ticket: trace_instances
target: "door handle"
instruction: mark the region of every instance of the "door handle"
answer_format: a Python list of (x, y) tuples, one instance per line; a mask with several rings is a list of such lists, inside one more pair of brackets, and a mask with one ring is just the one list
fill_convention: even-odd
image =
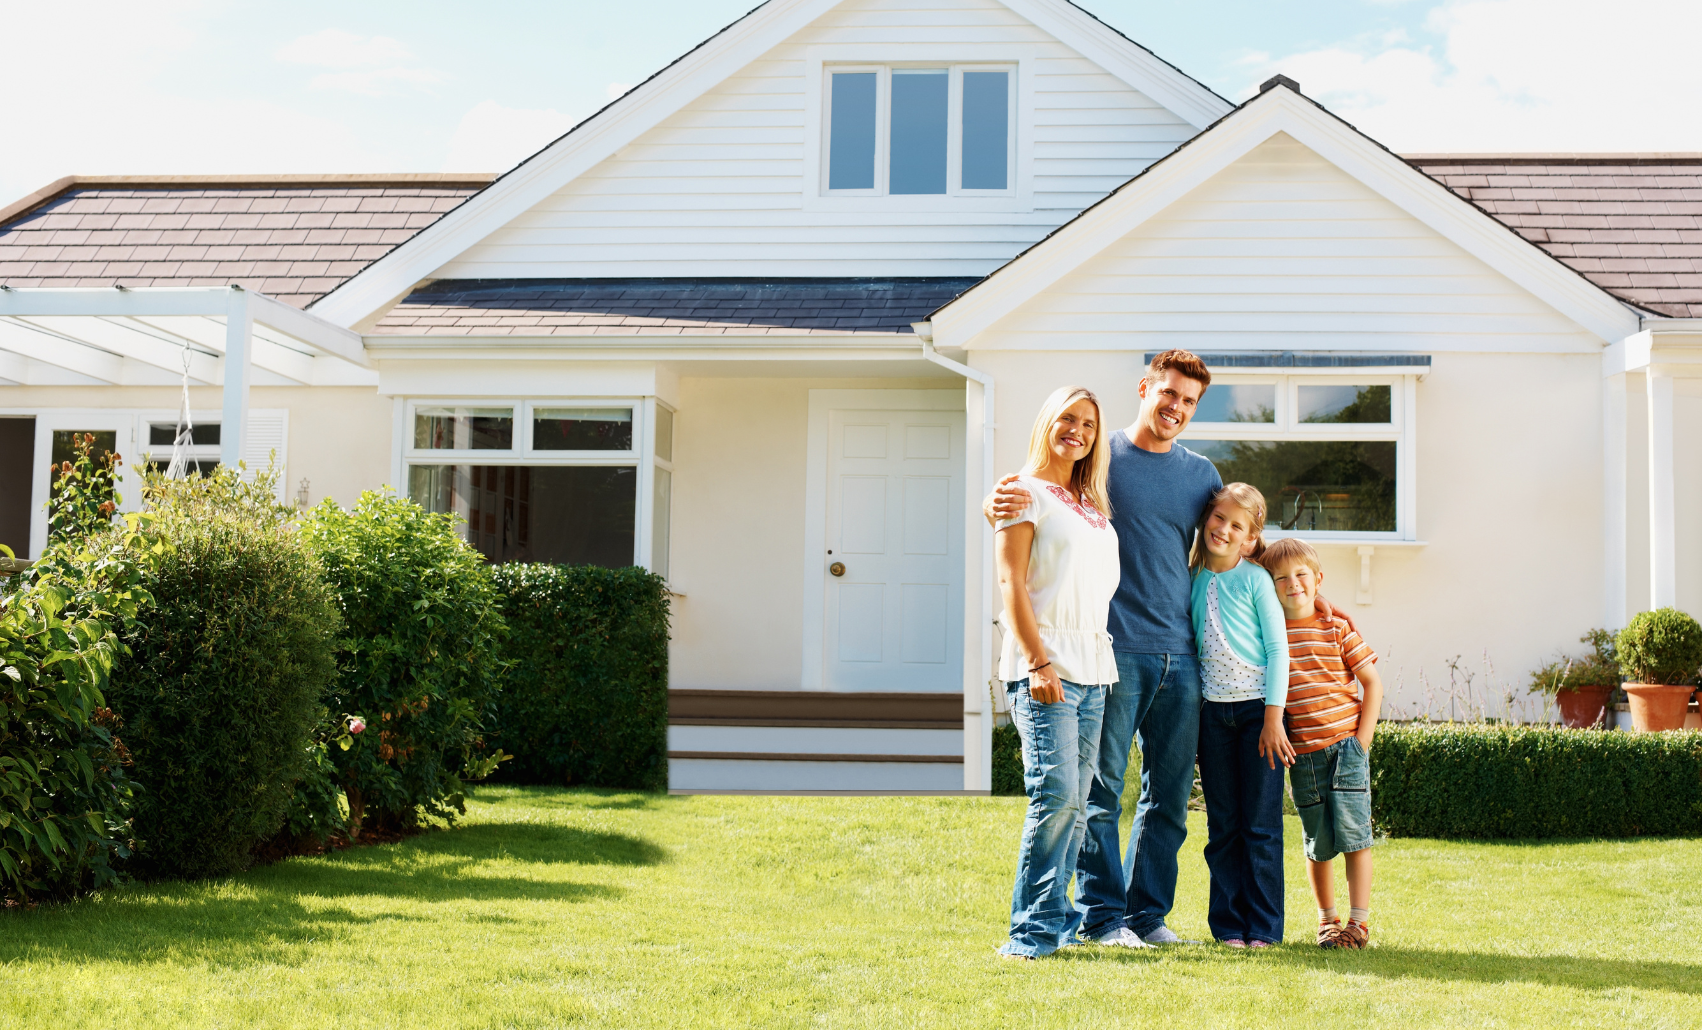
[(846, 571), (845, 565), (841, 562), (833, 562), (829, 568), (829, 572), (836, 577), (842, 577)]

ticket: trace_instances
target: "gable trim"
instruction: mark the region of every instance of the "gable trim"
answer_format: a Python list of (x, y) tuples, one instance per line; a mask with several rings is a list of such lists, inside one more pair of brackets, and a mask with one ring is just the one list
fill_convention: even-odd
[(1604, 341), (1611, 342), (1636, 332), (1638, 317), (1619, 300), (1505, 226), (1312, 101), (1284, 87), (1276, 87), (1252, 99), (1001, 268), (931, 316), (935, 346), (960, 347), (998, 321), (1278, 133), (1286, 134)]

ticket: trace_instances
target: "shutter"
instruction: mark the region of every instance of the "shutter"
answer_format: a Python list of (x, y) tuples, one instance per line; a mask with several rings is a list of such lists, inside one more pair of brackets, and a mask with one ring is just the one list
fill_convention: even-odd
[(285, 501), (288, 488), (287, 463), (287, 437), (288, 409), (250, 409), (243, 458), (247, 471), (245, 478), (252, 479), (255, 474), (266, 469), (275, 450), (275, 464), (277, 472), (276, 491), (280, 502)]

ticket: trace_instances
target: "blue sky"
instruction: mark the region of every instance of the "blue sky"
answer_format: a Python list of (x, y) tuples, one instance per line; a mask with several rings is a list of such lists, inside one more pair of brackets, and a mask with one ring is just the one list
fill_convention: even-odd
[[(86, 0), (73, 8), (27, 0), (0, 0), (0, 20), (25, 47), (10, 47), (0, 77), (8, 128), (0, 140), (0, 204), (65, 174), (501, 170), (744, 13), (755, 0), (573, 0), (482, 3), (298, 0), (288, 6), (215, 0)], [(1240, 100), (1275, 69), (1301, 80), (1304, 90), (1401, 151), (1702, 150), (1702, 62), (1687, 52), (1702, 35), (1702, 4), (1669, 0), (1308, 0), (1304, 3), (1083, 0), (1089, 10), (1230, 99)]]

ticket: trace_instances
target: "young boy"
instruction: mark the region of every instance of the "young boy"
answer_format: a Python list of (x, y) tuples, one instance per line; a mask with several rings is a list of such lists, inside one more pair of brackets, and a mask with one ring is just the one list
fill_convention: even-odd
[[(1304, 541), (1287, 538), (1272, 542), (1260, 560), (1271, 575), (1285, 615), (1290, 659), (1285, 725), (1296, 756), (1290, 771), (1293, 798), (1301, 819), (1309, 876), (1321, 919), (1316, 942), (1322, 947), (1356, 949), (1367, 947), (1372, 871), (1368, 757), (1382, 699), (1382, 684), (1374, 666), (1376, 656), (1345, 619), (1322, 617), (1314, 608), (1323, 576), (1316, 551)], [(1344, 854), (1350, 901), (1349, 919), (1344, 927), (1336, 911), (1332, 861), (1338, 853)], [(1356, 694), (1354, 679), (1363, 687), (1363, 700)]]

